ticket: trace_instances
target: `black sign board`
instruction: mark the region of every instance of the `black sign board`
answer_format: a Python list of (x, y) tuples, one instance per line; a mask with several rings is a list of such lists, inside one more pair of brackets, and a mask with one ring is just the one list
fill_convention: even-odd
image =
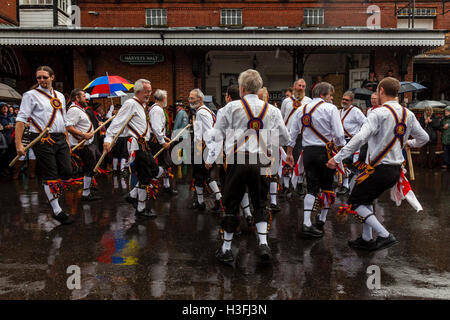
[(120, 55), (120, 61), (126, 63), (128, 63), (132, 65), (153, 65), (156, 63), (163, 62), (164, 60), (164, 56), (160, 54), (150, 52), (148, 53), (132, 53)]

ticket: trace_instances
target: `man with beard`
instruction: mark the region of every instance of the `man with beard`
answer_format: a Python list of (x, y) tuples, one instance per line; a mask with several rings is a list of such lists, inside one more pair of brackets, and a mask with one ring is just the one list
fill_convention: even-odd
[(158, 165), (164, 170), (163, 181), (163, 191), (168, 194), (172, 195), (176, 195), (178, 191), (170, 187), (170, 168), (172, 164), (169, 150), (170, 146), (169, 142), (171, 141), (166, 135), (166, 117), (164, 111), (167, 106), (167, 91), (158, 89), (154, 94), (155, 102), (149, 109), (148, 113), (149, 113), (150, 126), (153, 136), (150, 142), (151, 152), (155, 154), (163, 147), (165, 150), (158, 155), (157, 160)]
[[(304, 199), (304, 222), (302, 228), (303, 235), (307, 237), (322, 237), (327, 214), (329, 207), (334, 203), (335, 197), (332, 187), (335, 170), (332, 170), (326, 167), (327, 160), (331, 158), (335, 148), (334, 144), (341, 146), (345, 145), (344, 132), (337, 108), (332, 102), (334, 91), (334, 87), (330, 84), (326, 82), (321, 82), (316, 85), (313, 90), (313, 100), (308, 104), (300, 109), (293, 121), (290, 133), (290, 140), (287, 150), (287, 163), (294, 167), (293, 149), (296, 145), (298, 135), (302, 132), (303, 157), (303, 161), (307, 182), (307, 193)], [(311, 222), (311, 213), (321, 211), (316, 217), (314, 226)]]
[[(356, 179), (356, 184), (349, 197), (347, 206), (343, 206), (340, 212), (344, 214), (351, 213), (363, 224), (362, 236), (348, 242), (350, 247), (371, 251), (379, 250), (392, 246), (398, 242), (394, 236), (378, 221), (374, 213), (373, 203), (384, 191), (393, 187), (399, 179), (401, 174), (401, 165), (404, 160), (402, 153), (402, 148), (421, 147), (429, 140), (427, 133), (422, 129), (413, 112), (409, 111), (398, 103), (396, 98), (401, 85), (397, 79), (388, 77), (383, 79), (379, 84), (377, 90), (378, 99), (381, 106), (375, 108), (369, 113), (366, 121), (359, 132), (351, 139), (349, 143), (327, 162), (327, 168), (334, 169), (338, 163), (347, 158), (356, 150), (360, 148), (364, 143), (368, 142), (368, 162), (364, 170)], [(379, 234), (376, 240), (372, 240), (372, 228)], [(415, 139), (407, 140), (410, 135)]]
[(149, 197), (152, 191), (151, 180), (156, 177), (160, 172), (151, 152), (148, 142), (150, 138), (150, 132), (147, 109), (147, 104), (151, 94), (152, 89), (150, 81), (144, 79), (140, 79), (135, 82), (134, 87), (135, 96), (127, 100), (119, 110), (116, 117), (112, 121), (106, 133), (103, 148), (106, 153), (110, 152), (111, 148), (111, 143), (113, 139), (130, 116), (134, 114), (128, 124), (125, 128), (123, 133), (130, 137), (128, 150), (131, 158), (134, 154), (134, 164), (132, 167), (136, 174), (139, 181), (134, 189), (130, 191), (129, 196), (125, 199), (136, 207), (136, 215), (155, 218), (158, 215), (146, 206), (146, 201)]
[[(359, 108), (352, 105), (353, 100), (354, 96), (353, 92), (348, 91), (343, 94), (341, 103), (342, 109), (340, 109), (340, 116), (345, 135), (345, 139), (347, 142), (357, 133), (358, 133), (366, 118), (362, 112)], [(343, 179), (342, 185), (336, 193), (340, 195), (346, 194), (349, 190), (349, 178), (347, 174)], [(351, 155), (349, 158), (344, 160), (344, 162), (356, 175), (356, 172), (352, 166), (353, 162), (353, 157), (360, 153), (357, 151), (356, 155)]]
[[(293, 87), (293, 95), (285, 99), (282, 104), (281, 109), (282, 116), (286, 126), (290, 133), (292, 126), (294, 122), (293, 120), (298, 112), (300, 108), (311, 102), (311, 99), (305, 95), (306, 87), (306, 81), (303, 79), (299, 79), (294, 82)], [(283, 177), (284, 187), (283, 192), (285, 196), (288, 191), (289, 187), (289, 182), (292, 175), (292, 169), (289, 165), (285, 165), (283, 169)], [(294, 159), (294, 163), (296, 163), (302, 151), (302, 137), (299, 133), (295, 146), (293, 153)], [(298, 193), (300, 194), (304, 194), (303, 187), (303, 175), (300, 175), (298, 181), (298, 185), (293, 188), (295, 189), (299, 188)], [(270, 188), (271, 196), (275, 187), (274, 187), (272, 183)]]
[[(204, 200), (204, 187), (207, 183), (215, 194), (215, 204), (212, 210), (217, 212), (222, 206), (221, 202), (222, 196), (216, 181), (211, 178), (211, 170), (206, 169), (203, 163), (203, 155), (204, 149), (209, 147), (205, 144), (209, 140), (207, 135), (214, 125), (216, 121), (216, 116), (211, 110), (204, 105), (204, 95), (200, 89), (193, 89), (190, 93), (188, 99), (191, 109), (195, 110), (196, 114), (194, 125), (194, 153), (197, 155), (194, 157), (193, 172), (194, 185), (197, 195), (197, 202), (193, 203), (192, 208), (204, 211), (206, 207)], [(195, 163), (200, 159), (201, 163)]]
[(92, 201), (101, 199), (101, 197), (93, 195), (91, 192), (91, 185), (94, 174), (93, 170), (100, 156), (100, 153), (97, 147), (93, 142), (94, 138), (94, 127), (85, 109), (87, 105), (85, 92), (80, 89), (74, 89), (71, 93), (70, 98), (72, 102), (67, 112), (67, 130), (69, 133), (69, 141), (72, 147), (78, 144), (81, 140), (86, 139), (86, 142), (74, 151), (75, 155), (79, 157), (82, 162), (84, 178), (83, 179), (83, 186), (82, 201)]

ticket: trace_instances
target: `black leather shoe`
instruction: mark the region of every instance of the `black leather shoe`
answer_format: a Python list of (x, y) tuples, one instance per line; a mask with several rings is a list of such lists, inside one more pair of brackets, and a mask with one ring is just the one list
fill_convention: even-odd
[(296, 193), (297, 195), (302, 196), (306, 194), (306, 191), (304, 189), (303, 184), (298, 184), (297, 186)]
[(91, 193), (87, 196), (82, 196), (81, 201), (92, 201), (101, 200), (102, 198), (102, 197), (94, 195)]
[(67, 215), (62, 211), (57, 215), (53, 214), (53, 218), (58, 221), (62, 224), (67, 225), (72, 224), (74, 221), (72, 217)]
[(269, 207), (269, 211), (270, 210), (273, 212), (279, 212), (281, 210), (279, 206), (276, 204), (271, 203)]
[(213, 211), (223, 211), (222, 208), (221, 204), (221, 200), (215, 200), (214, 203), (214, 207), (210, 209)]
[(302, 232), (304, 236), (308, 237), (317, 238), (323, 237), (324, 234), (323, 231), (319, 230), (313, 225), (309, 227), (304, 224), (303, 224), (302, 228)]
[(348, 193), (349, 192), (349, 188), (344, 187), (340, 187), (339, 190), (337, 190), (336, 194), (339, 195), (344, 195)]
[(224, 254), (222, 251), (222, 247), (218, 248), (215, 255), (216, 259), (223, 263), (228, 264), (232, 263), (234, 260), (234, 258), (231, 250), (226, 250)]
[(372, 251), (373, 248), (375, 244), (375, 240), (371, 239), (370, 241), (367, 241), (362, 238), (362, 236), (360, 236), (354, 240), (350, 240), (349, 239), (348, 244), (351, 248), (360, 249), (371, 251)]
[(205, 211), (206, 207), (206, 205), (204, 202), (200, 204), (198, 204), (197, 210), (201, 211)]
[(136, 214), (137, 216), (141, 216), (151, 218), (156, 218), (157, 216), (157, 214), (150, 209), (148, 208), (147, 208), (142, 211), (140, 211), (136, 210)]
[(246, 219), (247, 226), (249, 227), (253, 227), (255, 224), (254, 225), (254, 220), (252, 215), (248, 215), (245, 219)]
[(270, 261), (272, 258), (271, 250), (267, 244), (260, 244), (258, 247), (258, 253), (260, 257), (263, 261)]
[(319, 230), (323, 232), (324, 232), (324, 228), (325, 222), (324, 222), (319, 219), (319, 216), (317, 216), (315, 222), (314, 226)]
[(170, 187), (164, 187), (163, 190), (163, 192), (168, 194), (171, 195), (177, 195), (178, 193), (178, 191), (174, 189), (173, 189)]
[(372, 248), (371, 251), (375, 251), (383, 249), (388, 248), (398, 243), (398, 241), (394, 236), (393, 234), (389, 234), (389, 236), (384, 238), (379, 236), (377, 238), (375, 242), (375, 244)]
[(190, 207), (189, 208), (189, 209), (193, 209), (193, 210), (197, 209), (199, 205), (198, 201), (194, 201)]
[(137, 209), (138, 203), (138, 199), (136, 198), (131, 197), (128, 193), (126, 197), (125, 196), (125, 201), (132, 205), (134, 209)]

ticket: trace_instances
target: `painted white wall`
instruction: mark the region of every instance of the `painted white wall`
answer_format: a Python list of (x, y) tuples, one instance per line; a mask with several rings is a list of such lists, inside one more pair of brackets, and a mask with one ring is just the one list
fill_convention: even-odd
[(53, 9), (20, 9), (20, 27), (53, 27)]
[[(425, 19), (419, 18), (421, 19), (416, 18), (414, 21), (414, 29), (426, 29), (430, 30), (434, 29), (434, 19)], [(397, 28), (408, 28), (408, 19), (397, 19)]]

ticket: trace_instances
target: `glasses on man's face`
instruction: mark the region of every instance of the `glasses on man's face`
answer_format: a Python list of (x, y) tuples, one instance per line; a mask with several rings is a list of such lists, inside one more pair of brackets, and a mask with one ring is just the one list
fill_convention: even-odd
[(36, 79), (38, 80), (42, 79), (46, 80), (49, 79), (49, 76), (37, 76)]
[(351, 100), (343, 98), (342, 97), (342, 101), (349, 102)]

